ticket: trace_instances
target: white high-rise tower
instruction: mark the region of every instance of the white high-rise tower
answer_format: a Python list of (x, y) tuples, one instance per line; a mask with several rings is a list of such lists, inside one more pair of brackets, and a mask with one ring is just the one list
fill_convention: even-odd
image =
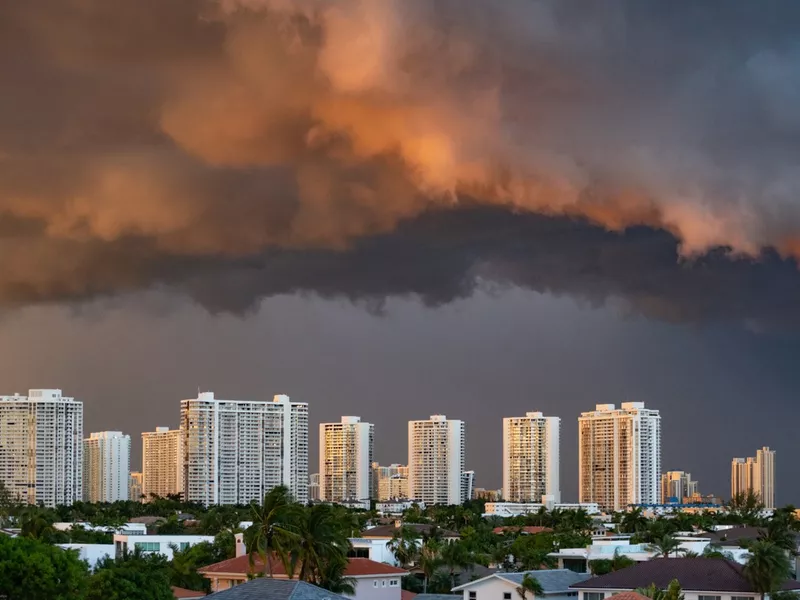
[(579, 419), (579, 499), (580, 503), (597, 502), (603, 510), (624, 510), (629, 504), (657, 504), (660, 499), (661, 446), (659, 410), (646, 409), (643, 402), (622, 403), (620, 410), (612, 404), (598, 404), (595, 411), (582, 413)]
[(308, 500), (308, 404), (293, 402), (286, 395), (275, 395), (272, 401), (245, 401), (216, 399), (213, 393), (207, 392), (181, 402), (181, 430), (186, 501), (205, 504), (245, 504), (253, 500), (260, 501), (267, 492), (279, 485), (287, 486), (294, 499), (303, 504)]
[(13, 498), (25, 503), (42, 504), (46, 506), (69, 505), (82, 499), (83, 435), (83, 403), (62, 395), (61, 390), (53, 389), (30, 390), (28, 395), (0, 396), (0, 479)]
[(512, 417), (503, 419), (503, 486), (504, 500), (512, 502), (543, 502), (560, 503), (560, 417), (546, 417), (540, 412), (528, 412), (525, 417)]
[(90, 433), (90, 437), (84, 440), (83, 459), (83, 488), (84, 500), (88, 502), (111, 502), (128, 500), (130, 477), (130, 436), (118, 431), (107, 431), (96, 433)]
[(465, 426), (462, 420), (449, 420), (443, 415), (432, 415), (429, 420), (410, 421), (408, 427), (408, 439), (409, 495), (411, 499), (421, 501), (428, 505), (440, 504), (449, 505), (461, 504), (466, 500), (463, 476), (465, 469)]
[(340, 423), (322, 423), (319, 427), (320, 442), (319, 447), (319, 480), (320, 500), (339, 502), (349, 500), (370, 500), (372, 488), (372, 468), (374, 425), (362, 422), (358, 416), (343, 416)]

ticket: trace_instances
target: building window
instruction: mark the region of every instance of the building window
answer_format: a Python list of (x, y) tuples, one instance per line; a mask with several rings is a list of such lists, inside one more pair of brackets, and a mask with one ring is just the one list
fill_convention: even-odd
[(477, 596), (477, 592), (475, 591), (469, 591), (468, 596), (469, 600), (476, 600)]
[(503, 595), (503, 599), (506, 600), (511, 600), (511, 593), (509, 592), (504, 592)]
[(721, 600), (721, 596), (703, 595), (699, 595), (697, 600)]
[(601, 592), (585, 592), (583, 596), (583, 600), (603, 600), (605, 596), (605, 594)]
[(397, 587), (399, 582), (395, 579), (394, 579), (390, 581), (390, 587)]
[(188, 542), (181, 542), (179, 546), (180, 551), (184, 551), (188, 549), (190, 545), (190, 543)]
[(160, 542), (134, 542), (134, 548), (137, 548), (145, 552), (160, 552)]
[(752, 596), (733, 596), (732, 595), (731, 600), (754, 600), (754, 597)]
[(378, 586), (378, 581), (373, 581), (373, 587), (377, 588)]

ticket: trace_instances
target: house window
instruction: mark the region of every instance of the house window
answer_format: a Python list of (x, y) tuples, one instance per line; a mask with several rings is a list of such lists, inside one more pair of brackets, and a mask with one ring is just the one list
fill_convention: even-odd
[(754, 597), (752, 596), (733, 596), (732, 595), (731, 600), (754, 600)]
[(697, 600), (721, 600), (721, 596), (715, 595), (699, 595)]
[(475, 591), (469, 591), (468, 596), (469, 600), (476, 600), (477, 596), (477, 592)]
[(504, 592), (503, 595), (503, 599), (506, 600), (511, 600), (511, 593), (509, 592)]
[(606, 595), (602, 592), (585, 592), (583, 596), (583, 600), (603, 600)]
[(386, 581), (384, 580), (380, 583), (383, 584), (380, 586), (385, 587), (386, 587)]
[(390, 581), (390, 587), (397, 587), (399, 583), (399, 581), (395, 579), (394, 579)]
[(182, 551), (184, 551), (188, 549), (190, 545), (189, 542), (181, 542), (179, 548)]
[(137, 548), (145, 552), (160, 552), (160, 542), (134, 542), (134, 548)]
[(378, 581), (373, 581), (373, 587), (376, 588), (378, 587)]

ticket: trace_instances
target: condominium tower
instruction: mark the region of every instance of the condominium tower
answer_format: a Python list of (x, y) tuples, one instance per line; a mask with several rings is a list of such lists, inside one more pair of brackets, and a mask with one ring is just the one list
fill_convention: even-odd
[(464, 422), (459, 420), (449, 420), (443, 415), (432, 415), (429, 420), (410, 421), (408, 427), (408, 438), (409, 496), (428, 505), (442, 504), (447, 505), (461, 504), (466, 500), (464, 496), (465, 436)]
[(661, 475), (661, 490), (660, 501), (662, 504), (679, 503), (683, 503), (685, 499), (696, 497), (698, 494), (697, 482), (692, 480), (690, 473), (682, 471), (669, 471)]
[(732, 462), (731, 477), (731, 497), (741, 493), (753, 492), (757, 494), (766, 509), (774, 509), (774, 481), (775, 473), (774, 466), (775, 452), (766, 447), (757, 450), (755, 457), (741, 458), (734, 458)]
[(143, 484), (143, 473), (139, 471), (137, 472), (131, 471), (129, 479), (129, 486), (128, 499), (134, 501), (141, 501), (143, 493), (142, 482)]
[(504, 500), (512, 502), (542, 502), (544, 496), (555, 503), (560, 503), (560, 458), (559, 454), (560, 432), (560, 417), (544, 417), (541, 412), (528, 412), (525, 417), (511, 417), (503, 419), (503, 484)]
[(156, 427), (155, 431), (142, 433), (143, 454), (142, 459), (141, 493), (145, 502), (150, 501), (154, 495), (161, 497), (184, 493), (183, 468), (183, 440), (179, 429), (172, 430), (167, 427)]
[(253, 500), (261, 500), (266, 493), (280, 485), (286, 486), (296, 501), (306, 503), (308, 493), (308, 404), (291, 402), (289, 396), (277, 395), (270, 401), (230, 400), (216, 399), (211, 391), (181, 402), (181, 427), (183, 443), (183, 465), (186, 501), (204, 504), (245, 504)]
[(343, 416), (340, 423), (321, 423), (319, 427), (319, 453), (320, 499), (324, 501), (340, 502), (350, 500), (369, 500), (372, 495), (372, 466), (374, 438), (374, 425), (362, 422), (358, 416)]
[(598, 404), (595, 411), (582, 413), (579, 419), (579, 503), (595, 502), (603, 509), (619, 511), (631, 504), (657, 504), (660, 498), (661, 444), (659, 411), (646, 409), (643, 402), (626, 402), (617, 410), (613, 404)]
[(82, 499), (83, 437), (83, 403), (62, 395), (61, 389), (33, 389), (27, 395), (0, 396), (0, 480), (13, 498), (25, 503), (49, 506), (69, 505)]
[(409, 471), (408, 466), (394, 463), (388, 466), (382, 466), (377, 463), (373, 463), (372, 467), (373, 475), (373, 486), (376, 491), (375, 496), (378, 501), (386, 501), (396, 499), (409, 499), (408, 476)]
[(118, 431), (106, 431), (91, 434), (83, 443), (83, 496), (85, 501), (94, 503), (124, 501), (128, 500), (129, 496), (130, 470), (130, 449), (131, 443), (130, 436)]

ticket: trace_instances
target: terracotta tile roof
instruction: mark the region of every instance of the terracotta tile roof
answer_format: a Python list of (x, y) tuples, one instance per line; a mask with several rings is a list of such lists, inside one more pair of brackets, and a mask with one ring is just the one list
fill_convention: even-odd
[(493, 533), (500, 535), (506, 532), (519, 532), (529, 534), (534, 534), (550, 532), (554, 531), (550, 527), (536, 526), (500, 526), (493, 529)]
[(171, 588), (174, 598), (179, 599), (185, 599), (187, 600), (199, 598), (203, 598), (207, 595), (204, 592), (182, 588), (175, 586), (171, 586)]
[(417, 594), (412, 592), (408, 590), (401, 590), (401, 600), (411, 600), (417, 596)]
[[(198, 573), (211, 575), (220, 573), (229, 574), (238, 574), (245, 576), (249, 573), (261, 573), (268, 572), (260, 556), (254, 556), (252, 567), (248, 555), (244, 555), (223, 561), (198, 569)], [(345, 576), (350, 577), (386, 575), (405, 575), (407, 571), (391, 565), (370, 560), (366, 558), (349, 558)], [(287, 576), (283, 563), (274, 556), (271, 559), (273, 576), (280, 578)]]
[(649, 598), (639, 593), (632, 591), (628, 591), (615, 594), (605, 599), (608, 600), (650, 600)]
[[(653, 583), (659, 588), (665, 589), (673, 579), (677, 579), (684, 591), (735, 592), (755, 593), (752, 587), (743, 574), (741, 565), (724, 559), (696, 557), (698, 558), (661, 558), (639, 563), (624, 569), (574, 584), (572, 588), (591, 590), (596, 589), (628, 590), (646, 587)], [(791, 590), (800, 589), (800, 582), (788, 581), (783, 585), (782, 590)]]

